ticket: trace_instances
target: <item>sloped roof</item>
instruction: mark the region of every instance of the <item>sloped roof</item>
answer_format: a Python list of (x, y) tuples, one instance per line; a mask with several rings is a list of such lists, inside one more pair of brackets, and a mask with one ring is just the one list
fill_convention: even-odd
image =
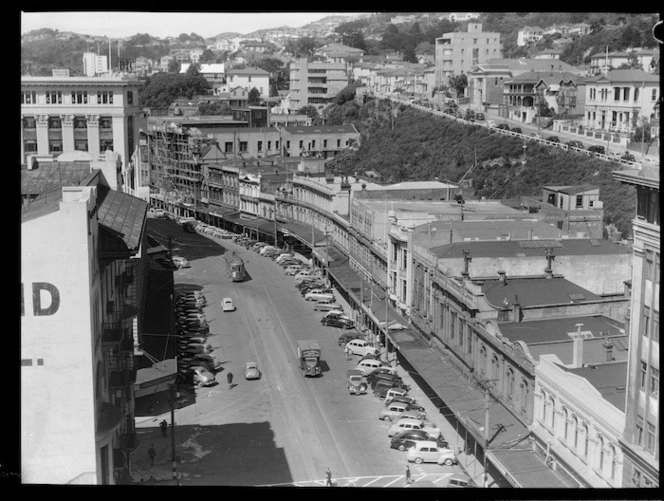
[(562, 369), (568, 372), (584, 378), (599, 391), (603, 398), (620, 410), (625, 412), (626, 396), (627, 366), (627, 361), (622, 362), (610, 363), (577, 368), (570, 368), (562, 367)]
[(288, 126), (282, 128), (290, 134), (303, 134), (326, 133), (357, 133), (357, 131), (353, 125), (341, 125), (337, 126)]
[(599, 81), (622, 83), (659, 83), (660, 79), (659, 75), (648, 73), (642, 70), (636, 69), (618, 69), (609, 71), (606, 75), (601, 74), (596, 76), (587, 78), (586, 82), (601, 82)]
[(140, 247), (148, 206), (147, 202), (143, 200), (128, 194), (112, 190), (108, 190), (98, 210), (99, 224), (110, 230), (122, 239), (129, 250), (134, 251)]
[(269, 76), (270, 73), (260, 68), (250, 67), (251, 68), (235, 69), (231, 69), (226, 72), (229, 75), (250, 75)]
[(553, 71), (578, 73), (580, 69), (560, 60), (525, 58), (497, 58), (491, 59), (477, 66), (486, 70), (498, 69), (515, 70), (524, 71), (522, 70), (535, 71), (551, 71), (553, 66)]
[(583, 316), (512, 322), (499, 323), (501, 335), (511, 342), (522, 341), (528, 345), (535, 344), (543, 344), (562, 341), (571, 341), (568, 333), (577, 331), (576, 324), (583, 324), (581, 330), (591, 332), (593, 338), (602, 338), (602, 333), (606, 332), (611, 336), (619, 336), (624, 335), (624, 324), (602, 315), (588, 315)]
[(599, 189), (599, 187), (594, 185), (588, 184), (582, 184), (580, 185), (556, 186), (543, 186), (543, 188), (567, 194), (572, 195), (580, 193)]
[(37, 168), (30, 170), (22, 166), (20, 173), (21, 195), (35, 195), (39, 193), (63, 186), (79, 185), (91, 173), (90, 161), (68, 161), (64, 162), (43, 162), (39, 163)]
[(599, 300), (601, 297), (584, 288), (573, 283), (566, 279), (558, 277), (548, 278), (511, 278), (507, 277), (506, 284), (501, 283), (499, 279), (485, 280), (481, 287), (487, 301), (496, 308), (510, 307), (517, 295), (522, 306), (539, 306), (546, 305), (572, 303), (572, 298), (577, 298), (578, 302)]

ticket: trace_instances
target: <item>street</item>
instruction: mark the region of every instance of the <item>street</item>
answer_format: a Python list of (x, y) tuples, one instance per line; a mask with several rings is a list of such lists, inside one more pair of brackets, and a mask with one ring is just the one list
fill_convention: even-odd
[[(313, 311), (313, 304), (304, 300), (282, 268), (270, 259), (226, 240), (185, 232), (176, 223), (163, 219), (149, 219), (148, 232), (168, 248), (170, 234), (173, 253), (190, 259), (191, 267), (174, 272), (176, 290), (187, 285), (201, 285), (208, 302), (204, 312), (210, 325), (209, 342), (223, 363), (223, 370), (216, 375), (219, 385), (196, 389), (196, 403), (175, 411), (177, 454), (181, 460), (176, 467), (184, 485), (260, 485), (325, 484), (325, 470), (329, 467), (336, 485), (355, 485), (363, 477), (372, 485), (399, 486), (408, 463), (403, 452), (389, 448), (388, 424), (377, 417), (384, 403), (372, 395), (350, 395), (346, 389), (345, 372), (357, 364), (359, 357), (347, 362), (342, 348), (336, 343), (341, 330), (320, 325), (321, 312)], [(298, 339), (315, 339), (321, 345), (323, 376), (316, 378), (305, 378), (299, 369), (295, 346)], [(141, 441), (153, 440), (158, 451), (156, 465), (167, 473), (171, 468), (170, 437), (159, 437), (158, 421), (169, 416), (155, 416), (137, 424)], [(414, 478), (439, 484), (452, 473), (460, 471), (460, 467), (431, 464), (409, 464)], [(223, 255), (233, 250), (244, 260), (249, 278), (244, 282), (231, 282)], [(262, 373), (261, 379), (248, 381), (244, 378), (244, 363), (256, 360)], [(237, 310), (223, 313), (220, 304), (222, 297), (231, 297)], [(229, 390), (226, 380), (227, 371), (233, 372), (235, 386)], [(428, 402), (432, 410), (427, 417), (435, 422), (443, 419)], [(139, 448), (135, 462), (146, 462)]]

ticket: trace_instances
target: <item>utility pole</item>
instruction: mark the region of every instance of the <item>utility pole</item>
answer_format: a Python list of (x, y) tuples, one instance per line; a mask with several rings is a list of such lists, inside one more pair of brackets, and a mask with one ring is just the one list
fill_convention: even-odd
[(179, 484), (179, 479), (177, 471), (177, 459), (176, 455), (175, 434), (175, 409), (177, 392), (175, 382), (170, 387), (170, 399), (169, 397), (171, 420), (171, 442), (172, 464), (172, 471), (173, 479)]
[(497, 379), (486, 379), (478, 381), (483, 387), (485, 391), (485, 417), (484, 430), (485, 442), (483, 454), (483, 487), (488, 487), (487, 458), (487, 454), (489, 446), (490, 434), (490, 417), (489, 413), (490, 405), (490, 399), (489, 384), (488, 384), (499, 380)]

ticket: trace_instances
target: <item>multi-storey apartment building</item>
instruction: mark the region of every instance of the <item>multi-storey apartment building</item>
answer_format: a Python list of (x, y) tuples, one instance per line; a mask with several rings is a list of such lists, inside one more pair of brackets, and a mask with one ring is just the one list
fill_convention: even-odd
[(659, 298), (661, 263), (659, 187), (659, 167), (644, 166), (641, 170), (621, 171), (614, 172), (614, 179), (637, 188), (637, 215), (633, 221), (634, 255), (631, 283), (631, 298), (628, 327), (629, 337), (629, 355), (625, 417), (625, 426), (621, 441), (624, 456), (623, 487), (659, 487), (659, 445), (660, 441), (659, 394), (660, 371), (659, 358), (660, 343), (659, 336)]
[(108, 56), (104, 55), (98, 55), (92, 52), (87, 52), (83, 54), (83, 74), (88, 77), (92, 77), (106, 72), (108, 71)]
[(586, 78), (586, 89), (584, 126), (605, 131), (625, 133), (630, 133), (638, 126), (648, 123), (655, 118), (656, 106), (660, 98), (659, 75), (647, 73), (641, 70), (613, 70), (604, 75)]
[(659, 58), (659, 50), (655, 49), (635, 49), (624, 51), (599, 53), (593, 54), (590, 58), (590, 73), (596, 75), (601, 73), (605, 74), (612, 69), (619, 69), (624, 65), (628, 65), (635, 61), (639, 64), (641, 70), (649, 73), (653, 71)]
[(483, 32), (481, 23), (470, 23), (468, 25), (468, 32), (456, 32), (446, 33), (435, 40), (435, 51), (436, 85), (447, 84), (449, 77), (470, 72), (473, 67), (489, 60), (502, 57), (502, 45), (499, 32)]
[(290, 73), (290, 99), (293, 109), (297, 110), (305, 106), (310, 105), (321, 108), (330, 103), (343, 88), (347, 86), (349, 81), (347, 63), (334, 63), (310, 61), (306, 58), (300, 58), (291, 62), (289, 67)]
[(111, 189), (100, 170), (93, 170), (79, 185), (58, 188), (32, 201), (21, 213), (21, 481), (31, 484), (112, 484), (127, 481), (130, 469), (129, 458), (138, 445), (134, 420), (135, 344), (141, 341), (136, 326), (144, 273), (146, 202)]
[(119, 153), (122, 164), (128, 163), (138, 142), (137, 118), (142, 114), (138, 101), (139, 81), (132, 77), (37, 77), (21, 76), (21, 163), (25, 163), (30, 155), (46, 158), (54, 158), (60, 154), (77, 150), (86, 151), (96, 157), (109, 150)]
[(353, 124), (348, 125), (330, 126), (287, 126), (279, 129), (281, 134), (284, 154), (288, 156), (319, 156), (323, 158), (329, 158), (333, 157), (343, 150), (353, 145), (357, 145), (360, 139), (360, 134)]
[(525, 26), (525, 27), (518, 31), (517, 38), (517, 46), (522, 47), (532, 43), (534, 43), (542, 39), (544, 35), (542, 28), (538, 27)]

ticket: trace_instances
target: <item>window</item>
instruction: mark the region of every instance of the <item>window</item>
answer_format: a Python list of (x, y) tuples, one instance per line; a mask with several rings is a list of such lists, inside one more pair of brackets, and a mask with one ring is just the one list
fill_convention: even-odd
[(611, 460), (610, 466), (610, 470), (609, 474), (611, 480), (615, 480), (617, 462), (616, 459), (616, 450), (611, 444), (609, 447), (610, 460)]
[(61, 119), (58, 117), (49, 117), (48, 121), (48, 125), (49, 129), (61, 129), (62, 127)]
[(453, 341), (454, 339), (454, 333), (456, 329), (457, 317), (456, 313), (452, 312), (450, 315), (450, 331), (449, 329), (450, 336), (449, 336)]
[(127, 96), (127, 104), (129, 105), (133, 105), (133, 98), (134, 94), (132, 91), (128, 91)]
[(585, 423), (582, 428), (583, 428), (583, 435), (584, 439), (583, 448), (583, 454), (586, 458), (588, 456), (589, 448), (589, 431), (588, 427)]
[(88, 151), (88, 141), (86, 140), (75, 140), (74, 145), (75, 150), (80, 151)]
[(71, 94), (72, 104), (87, 104), (88, 102), (88, 95), (87, 91), (72, 91)]
[(113, 104), (113, 92), (111, 91), (98, 91), (97, 94), (97, 104)]
[(327, 148), (327, 146), (328, 140), (326, 139), (324, 140), (323, 141), (323, 147), (326, 148)]
[(111, 117), (100, 117), (99, 120), (99, 128), (102, 129), (111, 129), (112, 127), (112, 121)]
[(637, 86), (634, 90), (634, 100), (635, 102), (638, 101), (639, 98), (639, 94), (640, 90)]
[(100, 152), (104, 152), (108, 150), (113, 151), (113, 140), (111, 139), (101, 139), (100, 142)]
[(227, 153), (232, 153), (233, 151), (233, 142), (225, 142), (224, 147), (224, 152)]
[(290, 149), (291, 148), (290, 141), (291, 140), (288, 140), (286, 145), (286, 149)]
[(657, 97), (657, 89), (655, 88), (653, 89), (652, 90), (651, 97), (651, 101), (656, 101)]
[(470, 355), (471, 353), (472, 355), (472, 333), (470, 328), (467, 329), (466, 340), (466, 353)]
[(24, 153), (28, 154), (37, 152), (37, 141), (33, 140), (25, 140), (24, 143)]
[(642, 323), (641, 330), (642, 334), (644, 337), (648, 337), (649, 333), (650, 313), (650, 308), (646, 306), (643, 306), (642, 315)]
[(263, 143), (262, 141), (258, 141), (257, 144), (257, 151), (262, 151), (262, 147)]
[(649, 386), (649, 393), (652, 394), (658, 394), (659, 386), (659, 369), (657, 369), (653, 367), (651, 367), (650, 381)]
[(646, 425), (646, 437), (645, 450), (650, 453), (654, 453), (655, 447), (655, 434), (656, 426), (648, 422)]
[(314, 140), (312, 140), (311, 144), (311, 148), (316, 148), (316, 141)]
[(408, 252), (406, 249), (402, 249), (402, 268), (405, 270), (407, 268), (408, 262)]
[(275, 141), (275, 149), (277, 149), (278, 151), (279, 147), (279, 141)]
[(63, 151), (62, 141), (58, 140), (50, 140), (49, 143), (49, 153), (58, 153)]
[(62, 92), (60, 91), (47, 91), (46, 94), (46, 104), (62, 104)]
[(603, 437), (599, 437), (598, 441), (599, 457), (599, 468), (600, 472), (603, 470), (604, 466), (604, 454), (605, 456), (604, 447), (604, 441)]
[(339, 139), (337, 139), (337, 147), (341, 147), (341, 140)]
[(633, 486), (637, 487), (641, 487), (641, 472), (635, 468), (633, 471), (632, 478), (632, 482)]
[(640, 375), (641, 373), (640, 380), (640, 389), (645, 390), (646, 383), (647, 377), (647, 363), (642, 361), (641, 360), (640, 367)]
[(578, 443), (579, 427), (578, 420), (575, 416), (572, 421), (574, 429), (573, 444), (575, 451), (578, 447)]
[(625, 87), (624, 89), (623, 87), (623, 101), (627, 102), (628, 100), (629, 102), (630, 89), (629, 87)]
[(300, 140), (299, 143), (299, 148), (302, 149), (303, 149), (303, 140)]
[(566, 442), (568, 440), (569, 424), (569, 411), (565, 408), (563, 408), (563, 438)]
[(21, 94), (21, 104), (37, 104), (36, 93), (36, 91), (22, 91)]
[(576, 206), (574, 206), (578, 209), (583, 207), (583, 196), (581, 195), (577, 195), (576, 198)]
[(34, 117), (24, 117), (23, 120), (23, 128), (26, 129), (35, 129), (36, 127), (36, 121)]
[(86, 129), (87, 127), (87, 121), (85, 117), (75, 117), (74, 120), (74, 129)]
[(509, 368), (507, 371), (506, 376), (506, 392), (508, 399), (512, 399), (513, 397), (514, 383), (514, 374), (513, 369)]
[(270, 150), (272, 149), (272, 141), (268, 141), (267, 144), (267, 149)]
[(549, 397), (549, 399), (551, 410), (551, 421), (550, 419), (552, 433), (553, 432), (555, 435), (555, 424), (556, 426), (555, 417), (556, 412), (555, 409), (555, 403), (553, 399), (553, 397)]
[(239, 144), (239, 151), (242, 152), (247, 152), (248, 150), (248, 142), (246, 141), (240, 141)]
[(635, 425), (635, 432), (634, 440), (636, 445), (642, 446), (643, 444), (643, 434), (644, 430), (643, 423), (643, 418), (637, 415), (637, 419)]

